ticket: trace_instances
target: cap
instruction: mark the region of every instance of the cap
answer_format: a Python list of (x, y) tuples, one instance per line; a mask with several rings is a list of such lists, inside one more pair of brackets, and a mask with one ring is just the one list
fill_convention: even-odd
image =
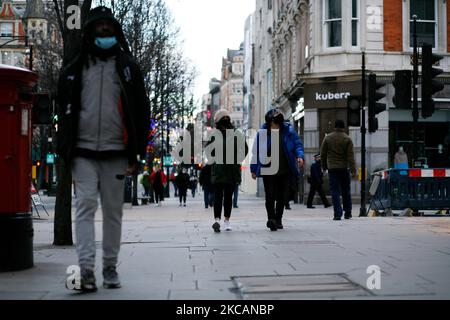
[(230, 117), (230, 112), (226, 109), (219, 109), (215, 114), (214, 118), (214, 122), (217, 123), (223, 118), (226, 117)]

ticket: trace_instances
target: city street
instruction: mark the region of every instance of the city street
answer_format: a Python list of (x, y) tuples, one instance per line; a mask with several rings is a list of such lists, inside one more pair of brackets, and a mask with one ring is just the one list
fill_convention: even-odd
[[(71, 299), (202, 300), (343, 299), (450, 299), (450, 220), (446, 217), (398, 217), (356, 218), (350, 221), (332, 221), (332, 208), (308, 210), (303, 205), (293, 205), (293, 210), (285, 213), (285, 229), (271, 233), (266, 227), (266, 218), (263, 200), (252, 196), (241, 195), (239, 209), (234, 209), (232, 217), (233, 231), (215, 234), (212, 229), (212, 209), (204, 210), (201, 193), (194, 200), (190, 195), (187, 208), (179, 207), (174, 198), (168, 199), (161, 208), (151, 205), (135, 207), (125, 206), (119, 272), (124, 288), (117, 290), (101, 289), (101, 243), (98, 241), (96, 277), (99, 288), (98, 293), (82, 295), (65, 290), (66, 268), (77, 263), (75, 247), (53, 247), (53, 198), (42, 197), (50, 212), (50, 218), (41, 211), (41, 219), (34, 219), (34, 268), (25, 271), (0, 274), (0, 299)], [(381, 268), (381, 290), (367, 289), (368, 267), (374, 265)], [(101, 211), (97, 215), (97, 240), (101, 239)]]

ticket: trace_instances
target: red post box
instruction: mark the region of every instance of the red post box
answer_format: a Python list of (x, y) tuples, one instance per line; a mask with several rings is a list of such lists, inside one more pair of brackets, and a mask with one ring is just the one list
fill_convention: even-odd
[(0, 64), (0, 182), (0, 271), (12, 271), (25, 269), (33, 267), (33, 224), (31, 208), (31, 140), (32, 136), (31, 117), (31, 112), (33, 97), (31, 90), (38, 80), (37, 75), (25, 69), (8, 66)]

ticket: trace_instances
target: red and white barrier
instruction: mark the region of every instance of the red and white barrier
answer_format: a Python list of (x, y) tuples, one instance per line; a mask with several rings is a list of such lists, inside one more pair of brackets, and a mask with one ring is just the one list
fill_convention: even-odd
[(409, 172), (409, 177), (412, 178), (441, 178), (450, 177), (450, 169), (410, 169)]

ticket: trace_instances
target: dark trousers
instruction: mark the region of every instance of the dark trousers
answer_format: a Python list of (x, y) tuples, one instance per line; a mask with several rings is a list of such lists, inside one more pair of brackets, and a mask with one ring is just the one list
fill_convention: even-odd
[(275, 175), (273, 176), (264, 176), (263, 179), (265, 192), (266, 196), (266, 200), (265, 204), (268, 218), (268, 220), (275, 220), (281, 223), (283, 215), (285, 206), (288, 200), (289, 194), (289, 175)]
[(183, 201), (185, 205), (186, 204), (187, 192), (187, 188), (179, 188), (178, 190), (178, 194), (180, 203), (180, 205)]
[[(346, 216), (351, 216), (352, 206), (350, 186), (350, 172), (346, 169), (329, 169), (329, 180), (330, 188), (332, 196), (332, 200), (334, 209), (334, 216), (338, 218), (342, 217), (344, 210)], [(342, 195), (343, 208), (342, 208), (340, 199)]]
[(214, 190), (212, 186), (205, 186), (203, 187), (204, 193), (204, 200), (205, 208), (208, 208), (213, 206), (214, 200)]
[(307, 202), (307, 206), (310, 207), (313, 205), (313, 202), (316, 192), (318, 193), (321, 199), (324, 206), (329, 206), (329, 203), (327, 199), (323, 190), (322, 185), (321, 183), (316, 181), (312, 181), (308, 198)]
[(223, 206), (225, 219), (229, 219), (231, 217), (232, 205), (232, 197), (234, 189), (235, 184), (214, 184), (215, 191), (214, 202), (214, 215), (217, 220), (217, 218), (221, 219), (222, 213), (222, 204)]
[(178, 187), (176, 183), (174, 181), (173, 184), (175, 193), (174, 196), (177, 197), (178, 195)]
[(155, 202), (158, 203), (163, 201), (164, 199), (164, 191), (163, 187), (160, 188), (156, 187), (158, 188), (154, 188), (155, 198)]

